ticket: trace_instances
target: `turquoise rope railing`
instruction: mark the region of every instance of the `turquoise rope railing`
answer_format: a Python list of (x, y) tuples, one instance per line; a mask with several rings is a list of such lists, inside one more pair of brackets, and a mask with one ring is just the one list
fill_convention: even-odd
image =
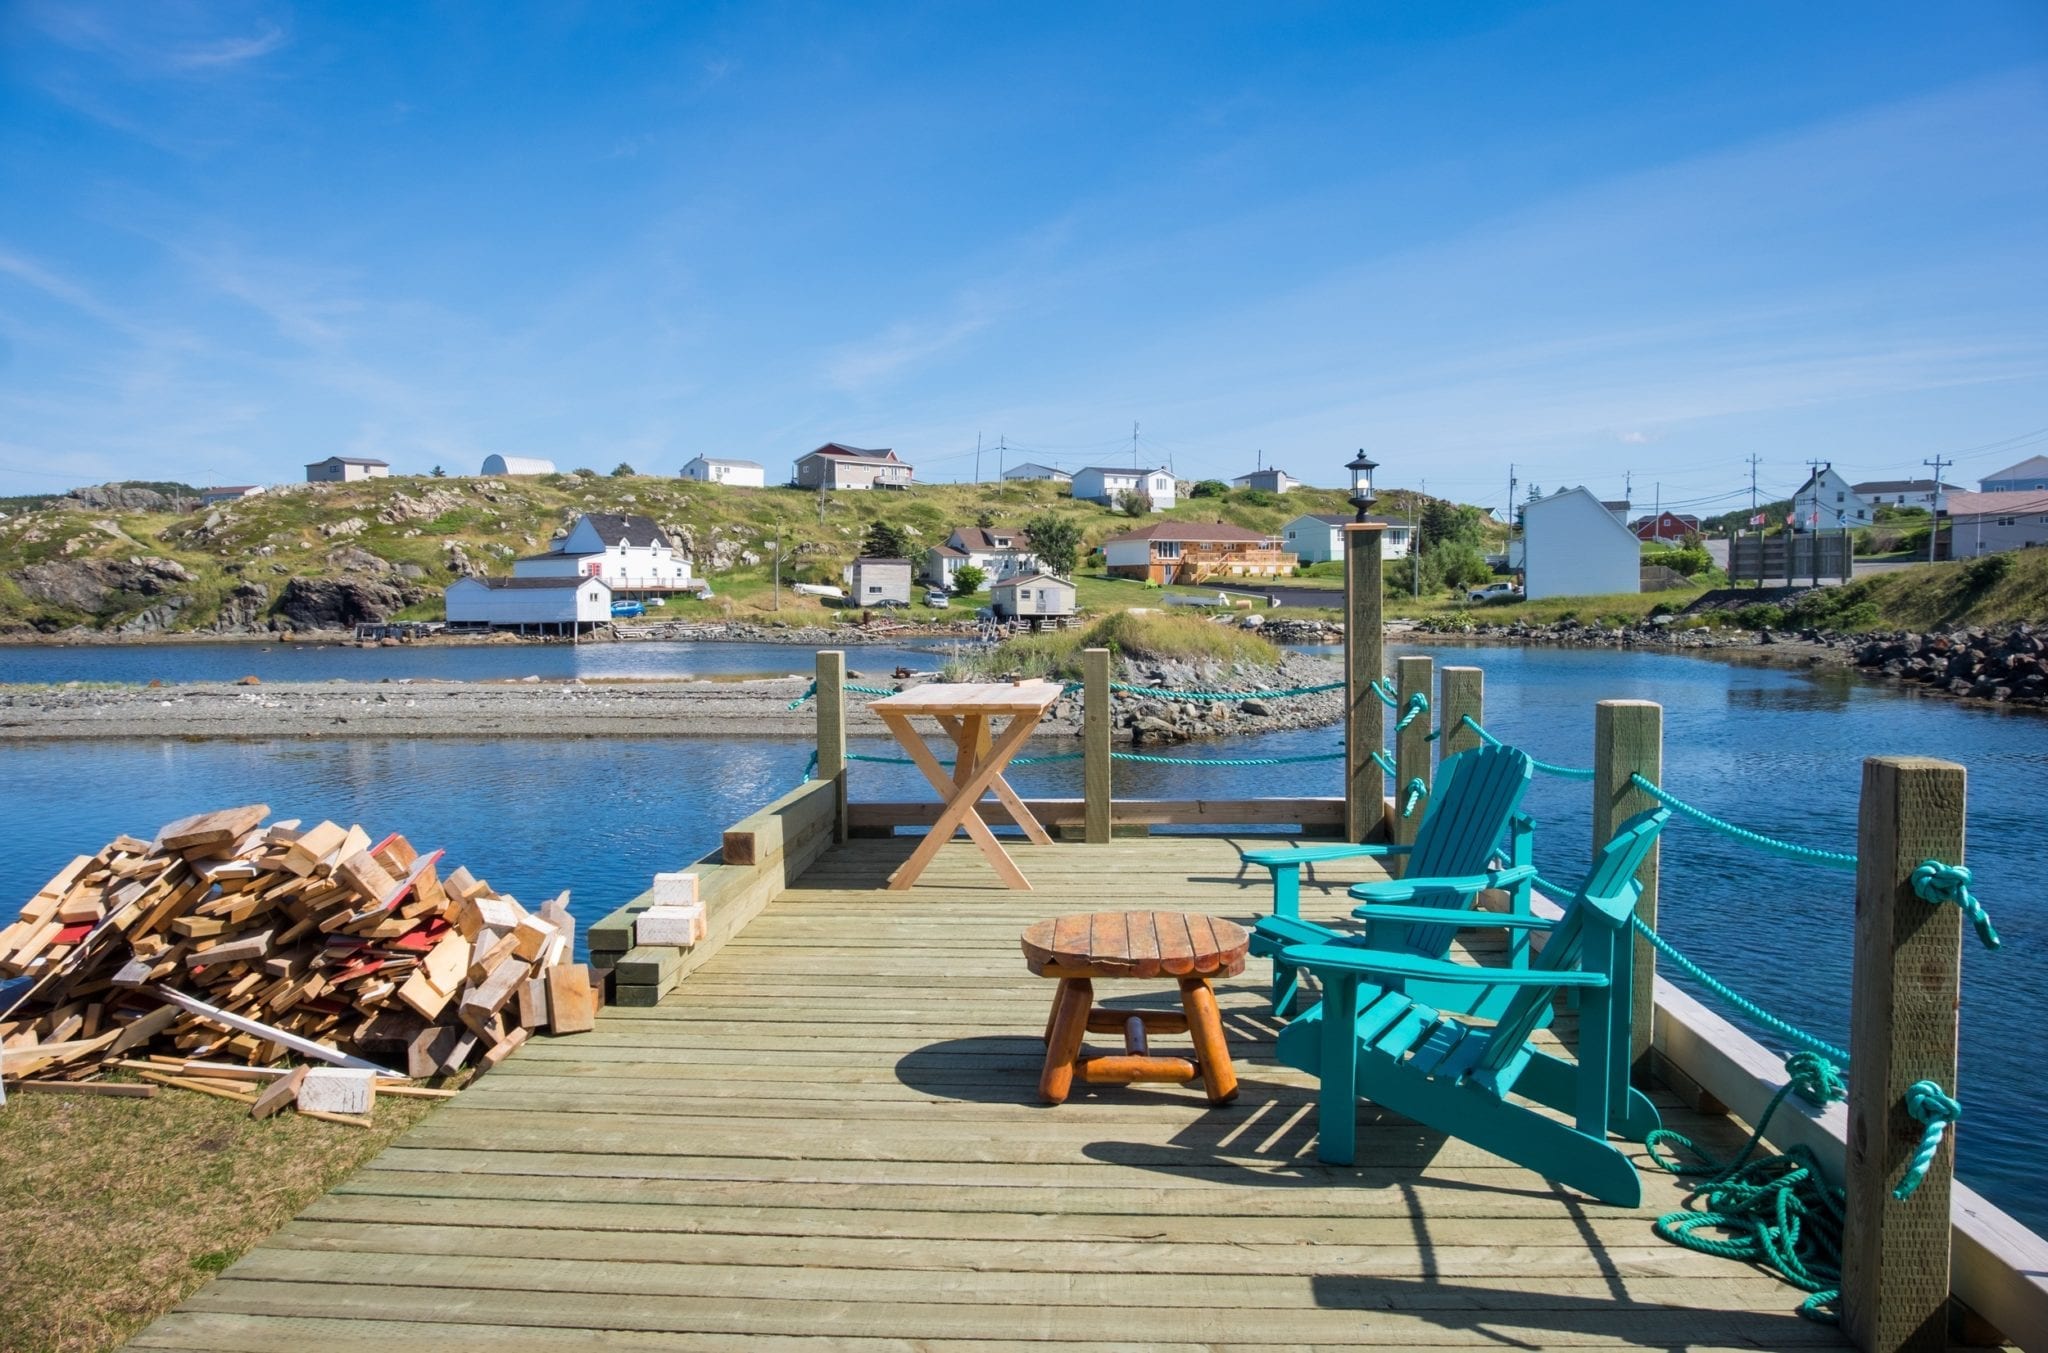
[(1279, 757), (1223, 758), (1171, 757), (1129, 752), (1111, 752), (1113, 760), (1159, 765), (1201, 767), (1249, 767), (1299, 764), (1343, 759), (1344, 752)]
[(1908, 1113), (1923, 1124), (1923, 1135), (1912, 1159), (1892, 1195), (1897, 1200), (1907, 1200), (1917, 1191), (1933, 1163), (1948, 1126), (1961, 1118), (1961, 1107), (1958, 1101), (1945, 1093), (1936, 1082), (1922, 1080), (1911, 1085), (1906, 1092), (1906, 1106)]
[(1383, 750), (1379, 750), (1369, 754), (1369, 759), (1389, 777), (1398, 777), (1398, 769), (1390, 754)]
[(1972, 873), (1966, 866), (1945, 864), (1929, 858), (1917, 866), (1910, 877), (1917, 896), (1932, 904), (1952, 903), (1960, 908), (1972, 924), (1985, 948), (1997, 950), (2001, 942), (1984, 908), (1971, 891)]
[(1741, 827), (1711, 814), (1673, 795), (1639, 773), (1631, 773), (1631, 784), (1668, 807), (1714, 830), (1749, 845), (1784, 857), (1833, 868), (1853, 871), (1858, 863), (1855, 855), (1806, 846), (1772, 837)]
[[(1563, 778), (1583, 780), (1592, 780), (1595, 775), (1594, 770), (1562, 766), (1538, 760), (1532, 757), (1530, 762), (1537, 771)], [(1493, 746), (1508, 745), (1482, 726), (1469, 715), (1463, 715), (1460, 721), (1462, 725), (1469, 728), (1484, 741)]]
[[(1075, 761), (1083, 759), (1083, 752), (1031, 757), (1015, 757), (1005, 764), (1011, 766), (1024, 766)], [(908, 766), (917, 764), (912, 758), (849, 752), (845, 756), (846, 761)], [(948, 758), (938, 758), (938, 764), (949, 767), (956, 765), (955, 760)]]
[(1411, 777), (1406, 787), (1406, 797), (1400, 811), (1402, 818), (1411, 817), (1417, 806), (1429, 793), (1428, 787), (1420, 777)]
[[(899, 693), (896, 689), (854, 684), (848, 683), (841, 687), (845, 692), (883, 697), (894, 695)], [(787, 710), (794, 711), (815, 697), (818, 691), (818, 684), (814, 679), (802, 694), (787, 704)]]

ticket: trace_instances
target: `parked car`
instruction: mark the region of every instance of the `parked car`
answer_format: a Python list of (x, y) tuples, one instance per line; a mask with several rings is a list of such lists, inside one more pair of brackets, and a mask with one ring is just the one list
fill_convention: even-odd
[(923, 602), (927, 607), (937, 609), (945, 609), (950, 607), (950, 595), (942, 589), (936, 588), (930, 588), (924, 593)]
[(646, 600), (645, 606), (649, 608), (665, 608), (667, 599), (659, 597), (654, 597)]
[(1512, 600), (1522, 595), (1522, 588), (1511, 582), (1504, 581), (1470, 589), (1466, 595), (1470, 602), (1483, 603)]
[(614, 601), (611, 605), (611, 615), (615, 618), (622, 618), (639, 617), (645, 615), (645, 608), (640, 601)]

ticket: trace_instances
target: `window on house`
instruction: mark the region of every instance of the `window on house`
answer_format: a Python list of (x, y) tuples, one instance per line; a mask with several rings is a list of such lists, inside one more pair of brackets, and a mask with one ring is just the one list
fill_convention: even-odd
[(1032, 594), (1030, 589), (1018, 589), (1018, 595), (1021, 600), (1029, 600)]
[(870, 584), (867, 588), (867, 592), (871, 595), (882, 593), (882, 586), (878, 584)]
[(1175, 541), (1158, 541), (1153, 543), (1155, 554), (1161, 558), (1177, 558), (1180, 552), (1180, 543)]

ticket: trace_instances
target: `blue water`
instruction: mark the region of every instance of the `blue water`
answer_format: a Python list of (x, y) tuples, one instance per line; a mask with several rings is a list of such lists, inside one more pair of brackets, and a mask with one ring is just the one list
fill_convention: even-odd
[[(2037, 807), (2048, 784), (2048, 718), (1923, 698), (1838, 671), (1812, 675), (1664, 655), (1446, 647), (1401, 650), (1486, 669), (1486, 725), (1546, 761), (1588, 765), (1596, 698), (1653, 698), (1666, 706), (1666, 786), (1734, 821), (1810, 845), (1853, 851), (1861, 757), (1881, 753), (1928, 753), (1969, 767), (1969, 861), (2006, 944), (1997, 954), (1967, 943), (1963, 1005), (1961, 1175), (2035, 1228), (2048, 1229), (2048, 1201), (2029, 1169), (2048, 1142), (2033, 1108), (2032, 1085), (2048, 1053), (2048, 909), (2038, 885)], [(142, 835), (187, 812), (261, 798), (281, 816), (360, 821), (374, 833), (398, 829), (527, 901), (572, 889), (573, 910), (586, 925), (645, 887), (649, 876), (710, 851), (724, 826), (799, 780), (810, 747), (801, 741), (721, 739), (438, 741), (125, 742), (9, 747), (2, 803), (13, 830), (0, 837), (0, 899), (24, 898), (63, 861), (124, 831)], [(1665, 835), (1660, 925), (1667, 936), (1726, 981), (1833, 1042), (1846, 1044), (1853, 878), (1757, 854), (1682, 820)], [(1117, 763), (1117, 793), (1138, 798), (1339, 793), (1337, 762), (1265, 768), (1191, 769)], [(1538, 863), (1550, 877), (1575, 881), (1591, 858), (1588, 786), (1539, 776), (1528, 803), (1539, 822)], [(1187, 754), (1297, 755), (1338, 749), (1335, 728), (1251, 737)], [(911, 767), (855, 764), (856, 798), (922, 798), (929, 792)], [(1012, 778), (1027, 795), (1078, 794), (1079, 763), (1018, 767)], [(886, 740), (855, 740), (853, 750), (895, 755)], [(516, 657), (571, 656), (568, 650), (518, 649)], [(866, 651), (849, 656), (855, 666), (883, 667)]]
[[(267, 683), (394, 679), (474, 681), (516, 679), (534, 674), (545, 679), (628, 680), (811, 674), (816, 667), (813, 648), (771, 643), (635, 641), (579, 644), (402, 645), (394, 648), (298, 643), (195, 643), (42, 647), (0, 646), (0, 683), (117, 682), (143, 684), (155, 679), (171, 684), (232, 681), (253, 674)], [(946, 642), (922, 642), (898, 645), (848, 645), (848, 668), (870, 675), (885, 675), (900, 665), (918, 671), (936, 670), (951, 649)]]

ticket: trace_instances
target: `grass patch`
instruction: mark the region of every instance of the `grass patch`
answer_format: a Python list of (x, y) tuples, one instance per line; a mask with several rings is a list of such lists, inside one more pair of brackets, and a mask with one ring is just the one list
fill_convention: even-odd
[(1921, 565), (1871, 576), (1804, 597), (1786, 610), (1787, 623), (1856, 632), (1886, 629), (1927, 629), (1946, 624), (1992, 625), (2048, 622), (2048, 546), (1953, 562)]
[(1199, 664), (1273, 666), (1281, 660), (1278, 648), (1255, 633), (1192, 616), (1124, 612), (1105, 616), (1084, 628), (1021, 635), (1005, 641), (986, 653), (967, 656), (948, 666), (948, 674), (964, 680), (991, 676), (1040, 677), (1063, 680), (1080, 679), (1080, 650), (1104, 646), (1116, 656), (1155, 661), (1181, 661)]
[(115, 1347), (225, 1268), (432, 1109), (434, 1101), (387, 1099), (377, 1105), (375, 1129), (365, 1131), (288, 1114), (257, 1123), (242, 1105), (166, 1088), (153, 1101), (55, 1095), (14, 1095), (0, 1116), (0, 1273), (6, 1273), (6, 1301), (0, 1301), (0, 1347), (19, 1353), (76, 1353)]
[(1416, 599), (1389, 595), (1385, 613), (1391, 618), (1462, 620), (1476, 625), (1510, 623), (1551, 624), (1566, 620), (1611, 626), (1634, 624), (1646, 618), (1660, 605), (1669, 610), (1681, 609), (1703, 590), (1697, 587), (1667, 591), (1590, 596), (1544, 598), (1540, 600), (1475, 604), (1458, 597)]

